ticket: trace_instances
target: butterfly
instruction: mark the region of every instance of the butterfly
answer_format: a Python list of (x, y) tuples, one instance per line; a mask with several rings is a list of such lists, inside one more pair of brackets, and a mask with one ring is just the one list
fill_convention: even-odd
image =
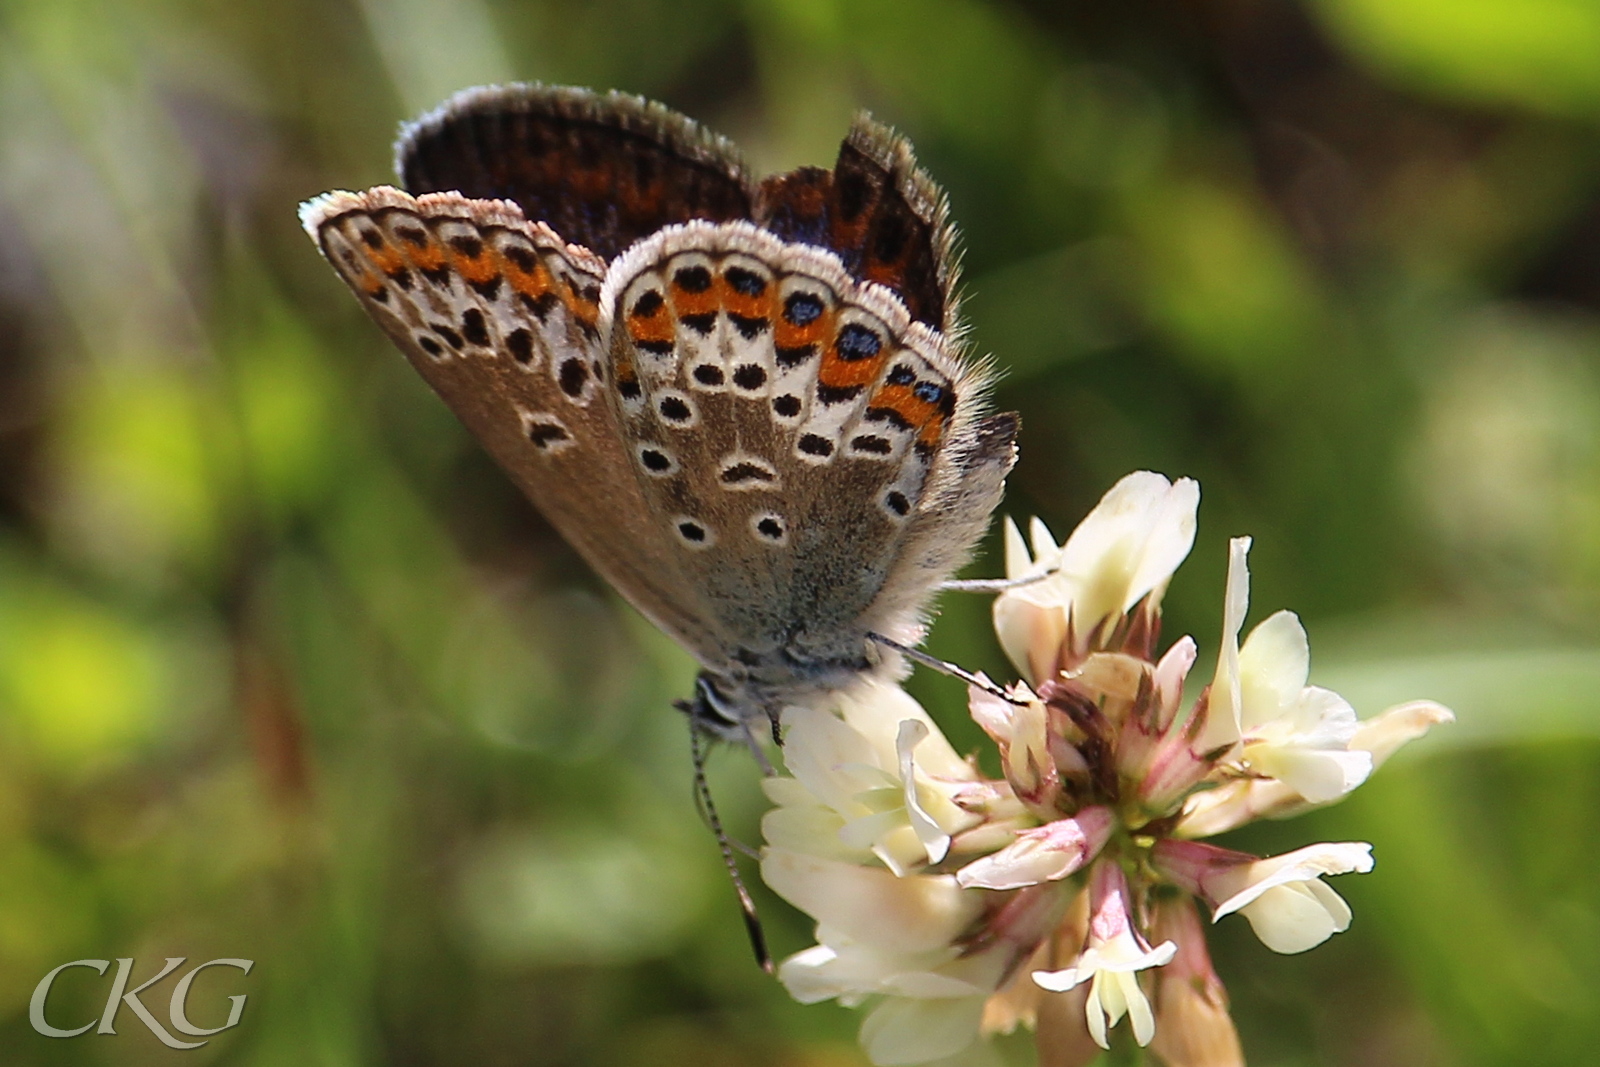
[(752, 724), (776, 724), (783, 706), (820, 699), (866, 676), (898, 676), (923, 635), (929, 601), (981, 538), (1015, 457), (1016, 415), (984, 413), (993, 371), (965, 353), (955, 294), (957, 271), (944, 193), (917, 167), (909, 142), (863, 114), (854, 121), (832, 170), (810, 166), (756, 181), (730, 143), (661, 105), (622, 93), (525, 84), (468, 89), (401, 130), (395, 164), (403, 187), (327, 193), (301, 205), (303, 226), (376, 323), (574, 549), (630, 603), (690, 652), (701, 665), (688, 711), (695, 734), (756, 742)]

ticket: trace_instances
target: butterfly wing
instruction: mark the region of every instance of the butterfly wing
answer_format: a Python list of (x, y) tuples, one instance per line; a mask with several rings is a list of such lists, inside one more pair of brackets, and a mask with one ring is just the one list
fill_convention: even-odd
[(467, 89), (403, 130), (396, 148), (396, 170), (410, 192), (456, 191), (470, 198), (514, 200), (530, 220), (543, 221), (570, 242), (584, 246), (608, 260), (667, 225), (699, 218), (721, 221), (750, 218), (755, 191), (733, 144), (659, 104), (617, 92), (602, 95), (581, 89), (530, 83)]
[(982, 531), (1011, 458), (1009, 433), (995, 429), (979, 447), (975, 421), (988, 376), (985, 370), (956, 356), (939, 333), (911, 320), (904, 304), (884, 286), (856, 281), (832, 252), (782, 240), (750, 224), (690, 222), (643, 240), (611, 267), (603, 296), (609, 322), (612, 392), (626, 435), (634, 444), (633, 470), (663, 539), (673, 546), (702, 612), (721, 636), (729, 662), (753, 666), (786, 659), (803, 677), (808, 667), (860, 665), (867, 630), (879, 624), (903, 632), (930, 592), (961, 560)]
[(956, 288), (959, 275), (954, 236), (943, 191), (918, 167), (909, 141), (864, 113), (857, 115), (832, 171), (810, 167), (764, 179), (757, 192), (757, 224), (786, 240), (832, 249), (853, 278), (885, 285), (905, 304), (911, 318), (951, 337), (960, 333)]
[(832, 172), (808, 167), (753, 187), (731, 145), (658, 105), (614, 93), (525, 85), (465, 91), (402, 132), (396, 164), (415, 196), (390, 189), (331, 194), (305, 205), (305, 227), (370, 312), (427, 380), (570, 543), (639, 609), (711, 667), (763, 664), (804, 676), (810, 664), (860, 667), (868, 629), (912, 640), (928, 597), (980, 537), (1012, 460), (1015, 416), (979, 417), (989, 375), (958, 352), (953, 241), (941, 192), (916, 166), (908, 143), (864, 116), (857, 119)]
[(631, 536), (648, 513), (603, 380), (607, 372), (599, 302), (605, 266), (592, 252), (566, 244), (544, 224), (529, 223), (515, 205), (439, 193), (418, 198), (382, 186), (363, 193), (331, 193), (307, 203), (301, 211), (305, 228), (371, 315), (423, 377), (576, 550), (651, 620), (696, 653), (715, 656), (719, 647), (700, 618), (669, 586), (676, 569), (658, 538)]

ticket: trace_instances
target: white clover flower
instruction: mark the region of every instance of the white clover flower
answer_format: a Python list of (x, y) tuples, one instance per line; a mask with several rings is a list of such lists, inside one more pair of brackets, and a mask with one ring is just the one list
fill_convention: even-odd
[(1270, 949), (1287, 955), (1306, 951), (1349, 927), (1351, 910), (1340, 896), (1320, 880), (1323, 876), (1372, 870), (1371, 845), (1363, 842), (1321, 843), (1280, 856), (1263, 859), (1198, 842), (1162, 840), (1153, 849), (1150, 858), (1160, 872), (1176, 884), (1203, 899), (1212, 907), (1214, 922), (1235, 911), (1242, 911), (1260, 940)]
[(1003, 777), (992, 780), (954, 751), (919, 705), (896, 686), (874, 682), (840, 697), (835, 708), (786, 710), (785, 778), (769, 779), (762, 875), (773, 889), (815, 919), (818, 944), (783, 961), (778, 975), (793, 996), (807, 1003), (828, 999), (867, 1009), (859, 1039), (873, 1064), (992, 1067), (994, 1053), (981, 1036), (1033, 1026), (1041, 1064), (1084, 1067), (1109, 1043), (1109, 1030), (1127, 1016), (1135, 1039), (1170, 1067), (1243, 1067), (1221, 980), (1207, 953), (1195, 901), (1205, 900), (1215, 921), (1237, 910), (1269, 949), (1303, 952), (1349, 926), (1350, 909), (1323, 877), (1372, 869), (1371, 846), (1361, 842), (1318, 844), (1266, 860), (1192, 840), (1262, 817), (1281, 817), (1341, 799), (1399, 747), (1453, 716), (1436, 703), (1406, 703), (1363, 723), (1337, 694), (1308, 684), (1309, 652), (1304, 629), (1292, 612), (1275, 613), (1240, 639), (1249, 601), (1248, 537), (1231, 541), (1223, 636), (1212, 683), (1186, 708), (1183, 689), (1200, 647), (1186, 636), (1160, 652), (1160, 596), (1193, 542), (1198, 489), (1145, 471), (1120, 481), (1061, 547), (1036, 519), (1030, 549), (1007, 524), (1007, 574), (1044, 577), (1000, 595), (994, 607), (997, 635), (1030, 684), (969, 689), (971, 716), (998, 748)]
[(1191, 479), (1170, 480), (1159, 474), (1142, 470), (1120, 479), (1059, 549), (1042, 521), (1032, 523), (1033, 552), (1029, 552), (1014, 524), (1007, 519), (1005, 537), (1008, 577), (1016, 578), (1055, 570), (1051, 577), (1008, 591), (994, 601), (996, 633), (1012, 662), (1034, 684), (1054, 676), (1063, 664), (1064, 642), (1081, 653), (1103, 638), (1122, 616), (1148, 595), (1157, 602), (1173, 572), (1192, 549), (1200, 487)]
[(916, 702), (896, 686), (871, 681), (839, 699), (841, 716), (822, 709), (795, 706), (784, 711), (785, 764), (794, 779), (768, 779), (768, 794), (778, 805), (764, 823), (768, 841), (838, 859), (859, 859), (869, 852), (898, 874), (944, 859), (953, 834), (973, 825), (981, 818), (964, 811), (953, 799), (980, 778), (970, 765), (960, 758)]
[(1137, 930), (1130, 911), (1128, 883), (1122, 869), (1113, 861), (1100, 861), (1091, 874), (1089, 939), (1073, 966), (1057, 971), (1035, 971), (1031, 977), (1042, 989), (1063, 993), (1086, 981), (1091, 983), (1086, 1009), (1089, 1032), (1100, 1047), (1109, 1049), (1108, 1029), (1127, 1014), (1139, 1045), (1148, 1045), (1154, 1035), (1155, 1016), (1138, 980), (1138, 972), (1170, 962), (1178, 948), (1169, 940), (1152, 949)]

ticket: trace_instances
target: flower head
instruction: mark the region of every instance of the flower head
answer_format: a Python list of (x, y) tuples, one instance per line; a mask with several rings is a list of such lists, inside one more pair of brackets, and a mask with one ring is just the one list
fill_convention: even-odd
[(1188, 702), (1184, 693), (1201, 649), (1187, 636), (1160, 651), (1160, 597), (1193, 543), (1198, 487), (1142, 471), (1120, 481), (1061, 546), (1036, 519), (1029, 544), (1007, 523), (1007, 574), (1034, 580), (1003, 593), (993, 606), (997, 633), (1025, 680), (1005, 690), (971, 689), (970, 714), (998, 749), (1001, 777), (991, 779), (954, 751), (922, 708), (892, 684), (864, 684), (827, 706), (784, 712), (786, 778), (769, 779), (762, 876), (778, 893), (816, 919), (818, 944), (784, 961), (778, 974), (796, 999), (870, 1005), (860, 1038), (873, 1064), (970, 1063), (986, 1055), (982, 1034), (1033, 1026), (1043, 1062), (1059, 1067), (1089, 1063), (1122, 1021), (1172, 1067), (1229, 1067), (1243, 1062), (1221, 980), (1211, 965), (1196, 904), (1204, 903), (1215, 921), (1239, 911), (1268, 948), (1303, 952), (1350, 925), (1351, 910), (1323, 878), (1372, 869), (1371, 845), (1361, 842), (1319, 844), (1265, 859), (1195, 840), (1260, 817), (1280, 817), (1342, 798), (1402, 745), (1452, 716), (1437, 704), (1414, 701), (1362, 723), (1338, 694), (1309, 684), (1309, 643), (1298, 617), (1283, 610), (1244, 633), (1249, 601), (1248, 538), (1231, 542), (1222, 639), (1210, 681)]

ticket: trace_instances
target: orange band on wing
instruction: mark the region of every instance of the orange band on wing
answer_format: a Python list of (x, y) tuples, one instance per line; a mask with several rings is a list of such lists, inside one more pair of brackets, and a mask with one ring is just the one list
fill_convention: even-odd
[(833, 310), (829, 308), (824, 310), (817, 318), (803, 325), (797, 325), (781, 314), (776, 316), (774, 324), (774, 345), (782, 349), (797, 349), (820, 343), (833, 335), (836, 316)]
[(596, 328), (599, 316), (599, 299), (600, 287), (598, 283), (581, 284), (572, 277), (567, 277), (563, 300), (574, 317), (584, 328), (592, 334)]
[(745, 292), (731, 282), (726, 273), (719, 275), (716, 289), (722, 305), (729, 313), (747, 320), (764, 319), (770, 322), (776, 311), (776, 286), (750, 271), (744, 271), (746, 275), (757, 280), (742, 279), (747, 288), (753, 288), (758, 281), (763, 286), (759, 292)]
[(505, 273), (515, 291), (531, 302), (537, 302), (553, 289), (553, 279), (543, 260), (531, 251), (519, 245), (515, 245), (502, 258), (505, 264)]
[(650, 344), (671, 344), (675, 338), (676, 321), (665, 303), (651, 290), (652, 300), (637, 302), (635, 307), (645, 304), (649, 305), (647, 313), (632, 312), (627, 316), (628, 331), (635, 341)]
[(846, 322), (836, 330), (826, 346), (818, 373), (818, 381), (822, 386), (836, 388), (863, 387), (875, 381), (892, 350), (891, 346), (879, 332), (854, 322)]
[(893, 412), (906, 427), (920, 431), (938, 411), (934, 405), (916, 396), (911, 386), (884, 384), (870, 398), (867, 407), (869, 411), (876, 409), (886, 409)]
[(500, 257), (478, 237), (455, 237), (450, 240), (450, 257), (452, 264), (466, 281), (474, 285), (486, 284), (503, 273)]

